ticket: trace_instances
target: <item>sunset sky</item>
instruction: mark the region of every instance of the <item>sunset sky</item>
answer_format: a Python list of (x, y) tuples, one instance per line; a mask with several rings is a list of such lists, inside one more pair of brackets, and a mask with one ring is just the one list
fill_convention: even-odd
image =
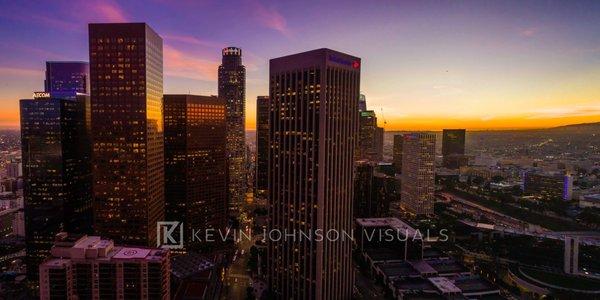
[(386, 130), (425, 130), (458, 127), (473, 129), (537, 128), (576, 123), (600, 121), (600, 1), (269, 1), (263, 0), (215, 1), (22, 1), (0, 0), (0, 127), (18, 127), (18, 99), (31, 97), (32, 92), (42, 90), (45, 60), (88, 60), (87, 22), (146, 22), (164, 39), (164, 93), (217, 94), (217, 68), (220, 63), (220, 49), (226, 46), (242, 47), (247, 71), (247, 129), (254, 129), (256, 96), (268, 94), (268, 59), (327, 46), (362, 58), (361, 89), (366, 96), (369, 109), (375, 110)]

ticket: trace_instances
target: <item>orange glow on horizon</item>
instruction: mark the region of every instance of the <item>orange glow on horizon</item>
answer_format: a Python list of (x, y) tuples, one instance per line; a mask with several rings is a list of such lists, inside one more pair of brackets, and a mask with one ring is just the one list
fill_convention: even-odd
[[(441, 130), (445, 128), (465, 128), (471, 130), (513, 130), (526, 129), (547, 128), (575, 124), (600, 122), (600, 113), (599, 115), (583, 116), (570, 116), (554, 118), (535, 118), (528, 116), (510, 116), (495, 118), (484, 119), (478, 118), (449, 118), (442, 116), (430, 116), (408, 117), (388, 120), (385, 125), (380, 117), (378, 126), (384, 127), (386, 131), (425, 130)], [(20, 120), (18, 110), (16, 111), (0, 111), (0, 128), (9, 129), (18, 129)], [(246, 130), (255, 130), (256, 126), (255, 112), (251, 114), (247, 114), (246, 123)]]

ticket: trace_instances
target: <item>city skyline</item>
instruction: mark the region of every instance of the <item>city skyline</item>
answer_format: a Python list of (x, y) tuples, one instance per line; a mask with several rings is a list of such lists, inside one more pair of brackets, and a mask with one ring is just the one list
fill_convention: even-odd
[[(526, 6), (515, 2), (491, 3), (452, 3), (441, 5), (426, 3), (401, 3), (373, 5), (357, 2), (333, 2), (320, 5), (320, 11), (310, 10), (317, 4), (302, 5), (291, 3), (244, 1), (237, 4), (251, 13), (244, 15), (213, 2), (200, 3), (156, 3), (145, 5), (135, 2), (120, 3), (91, 1), (83, 3), (6, 3), (0, 17), (0, 23), (5, 30), (0, 30), (0, 80), (2, 84), (0, 128), (18, 128), (18, 99), (29, 98), (32, 90), (41, 90), (45, 62), (49, 60), (87, 61), (87, 22), (106, 22), (145, 21), (165, 39), (165, 93), (217, 94), (216, 82), (221, 48), (233, 45), (244, 49), (247, 68), (246, 129), (255, 129), (255, 98), (268, 92), (268, 59), (324, 46), (348, 52), (364, 58), (362, 92), (366, 95), (369, 108), (377, 113), (380, 127), (386, 121), (385, 130), (435, 130), (454, 127), (470, 129), (517, 129), (548, 127), (600, 120), (599, 91), (596, 87), (600, 81), (598, 52), (600, 39), (593, 33), (600, 20), (593, 7), (600, 4), (591, 2), (561, 3), (529, 2)], [(230, 21), (222, 28), (209, 25), (223, 19)], [(205, 18), (197, 18), (197, 11), (210, 11)], [(347, 20), (356, 18), (366, 21), (353, 24)], [(176, 13), (179, 18), (164, 18)], [(87, 10), (97, 14), (80, 14)], [(370, 35), (374, 29), (382, 34)]]

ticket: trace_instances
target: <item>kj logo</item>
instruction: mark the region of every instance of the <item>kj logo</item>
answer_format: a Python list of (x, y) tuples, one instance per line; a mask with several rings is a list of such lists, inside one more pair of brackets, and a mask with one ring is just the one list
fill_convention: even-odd
[(183, 242), (184, 230), (182, 222), (174, 221), (158, 221), (157, 224), (157, 247), (169, 249), (183, 249)]

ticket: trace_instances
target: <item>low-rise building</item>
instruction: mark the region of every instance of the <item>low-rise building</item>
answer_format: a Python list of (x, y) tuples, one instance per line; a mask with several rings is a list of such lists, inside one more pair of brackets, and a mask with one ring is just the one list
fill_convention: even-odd
[(600, 194), (592, 194), (590, 195), (586, 195), (582, 197), (579, 202), (579, 206), (582, 208), (586, 208), (591, 207), (596, 208), (600, 208)]
[(51, 256), (44, 261), (39, 267), (40, 293), (40, 299), (170, 299), (170, 255), (169, 250), (154, 248), (116, 246), (112, 240), (104, 239), (98, 236), (72, 235), (62, 232), (56, 235), (55, 243), (51, 250)]

